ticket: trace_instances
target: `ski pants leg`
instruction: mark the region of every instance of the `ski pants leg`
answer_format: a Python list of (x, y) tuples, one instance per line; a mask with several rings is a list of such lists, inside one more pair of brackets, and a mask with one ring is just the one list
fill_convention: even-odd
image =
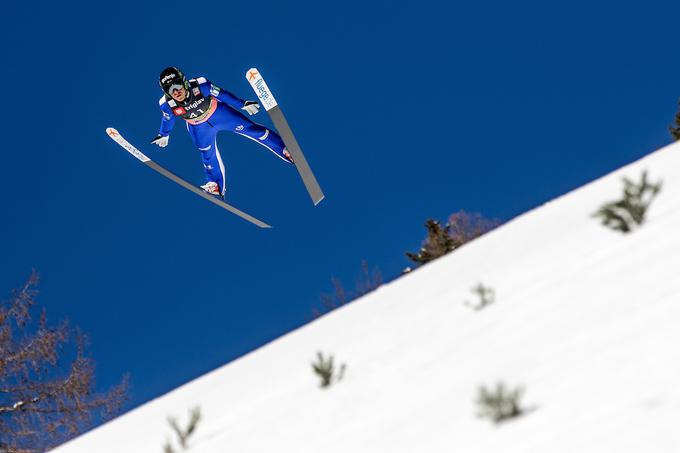
[(275, 132), (268, 129), (267, 128), (252, 121), (240, 112), (224, 104), (220, 104), (214, 113), (208, 121), (218, 130), (227, 130), (252, 140), (268, 149), (286, 162), (291, 162), (284, 156), (283, 151), (285, 145), (280, 136)]
[(224, 196), (226, 188), (226, 183), (225, 170), (222, 159), (217, 146), (216, 138), (218, 130), (206, 122), (196, 125), (187, 124), (187, 128), (192, 139), (195, 145), (201, 153), (206, 178), (208, 182), (216, 182), (219, 186), (222, 196)]
[(201, 153), (207, 181), (212, 181), (218, 184), (223, 196), (226, 188), (225, 170), (217, 144), (216, 139), (218, 131), (227, 130), (248, 138), (267, 148), (283, 160), (290, 163), (283, 153), (285, 144), (279, 135), (263, 126), (253, 122), (241, 113), (225, 104), (219, 104), (212, 116), (205, 122), (194, 125), (187, 123), (187, 128), (194, 144)]

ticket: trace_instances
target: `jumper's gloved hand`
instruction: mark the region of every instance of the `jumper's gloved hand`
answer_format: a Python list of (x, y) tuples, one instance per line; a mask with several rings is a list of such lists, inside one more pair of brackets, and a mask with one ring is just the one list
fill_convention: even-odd
[(244, 105), (241, 109), (247, 112), (248, 112), (249, 115), (253, 115), (258, 113), (260, 106), (256, 101), (245, 101)]
[(155, 144), (162, 148), (167, 146), (169, 141), (169, 135), (167, 136), (163, 136), (159, 134), (149, 143)]

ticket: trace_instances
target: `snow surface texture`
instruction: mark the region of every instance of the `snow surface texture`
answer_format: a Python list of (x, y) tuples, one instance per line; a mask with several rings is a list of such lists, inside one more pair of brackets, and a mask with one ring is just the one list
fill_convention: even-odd
[[(680, 188), (680, 144), (673, 144), (613, 173), (523, 215), (453, 253), (419, 269), (235, 361), (138, 408), (54, 450), (58, 453), (162, 453), (163, 442), (174, 437), (165, 418), (174, 414), (183, 424), (191, 407), (201, 406), (203, 418), (189, 444), (190, 453), (249, 452), (341, 453), (486, 452), (680, 452)], [(643, 228), (626, 235), (605, 228), (591, 215), (605, 202), (621, 198), (623, 176), (639, 182), (643, 170), (648, 170), (650, 182), (663, 181), (663, 189), (652, 204)], [(476, 398), (479, 385), (494, 386), (498, 382), (526, 388), (521, 403), (528, 413), (497, 425), (477, 416)], [(319, 350), (348, 365), (343, 380), (324, 390), (310, 367)], [(476, 312), (464, 303), (476, 301), (471, 289), (480, 283), (495, 289), (495, 302)]]

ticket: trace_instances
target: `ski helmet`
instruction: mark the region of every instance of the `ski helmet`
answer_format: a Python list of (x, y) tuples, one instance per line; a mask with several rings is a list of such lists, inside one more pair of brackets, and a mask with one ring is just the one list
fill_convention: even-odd
[(175, 67), (168, 67), (161, 72), (159, 78), (159, 82), (160, 86), (166, 94), (170, 95), (175, 90), (180, 88), (184, 88), (189, 92), (189, 85), (187, 80), (181, 70)]

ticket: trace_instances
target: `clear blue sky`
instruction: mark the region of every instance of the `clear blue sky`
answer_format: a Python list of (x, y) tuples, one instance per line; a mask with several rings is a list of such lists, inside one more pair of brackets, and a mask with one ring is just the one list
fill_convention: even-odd
[[(36, 268), (43, 276), (40, 299), (54, 321), (67, 317), (90, 335), (101, 389), (130, 372), (132, 379), (132, 407), (223, 364), (307, 322), (322, 292), (330, 292), (332, 275), (352, 286), (363, 258), (389, 279), (409, 264), (403, 252), (419, 248), (428, 216), (442, 220), (460, 208), (504, 221), (617, 168), (671, 141), (667, 130), (680, 98), (679, 3), (670, 1), (535, 2), (349, 1), (329, 5), (317, 2), (140, 2), (116, 1), (107, 9), (97, 2), (43, 3), (13, 1), (3, 8), (3, 162), (0, 166), (1, 239), (0, 292), (4, 298)], [(157, 74), (168, 65), (179, 65), (189, 76), (205, 76), (243, 98), (255, 98), (243, 75), (252, 65), (260, 69), (287, 116), (328, 198), (314, 208), (293, 168), (252, 142), (224, 131), (218, 138), (227, 170), (229, 201), (275, 226), (263, 231), (208, 203), (141, 165), (106, 137), (105, 128), (112, 125), (155, 160), (194, 182), (203, 182), (200, 159), (181, 123), (164, 151), (147, 144), (159, 127)], [(271, 125), (263, 111), (254, 120)]]

